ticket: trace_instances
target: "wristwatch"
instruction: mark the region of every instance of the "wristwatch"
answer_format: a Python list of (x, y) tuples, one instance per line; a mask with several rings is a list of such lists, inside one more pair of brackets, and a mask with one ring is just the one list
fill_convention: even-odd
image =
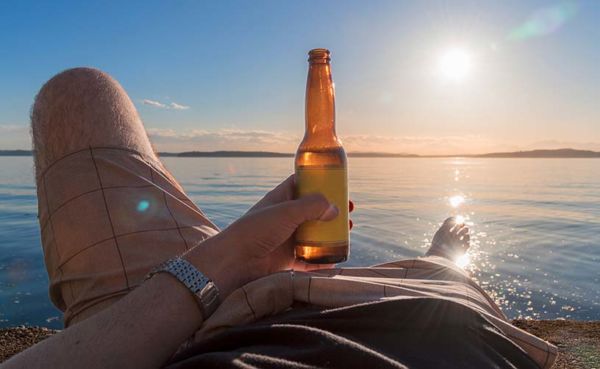
[(214, 312), (219, 305), (219, 291), (216, 285), (206, 276), (197, 269), (190, 263), (181, 257), (177, 257), (167, 261), (160, 265), (148, 274), (146, 280), (158, 273), (165, 272), (173, 276), (190, 290), (196, 299), (200, 308), (204, 322)]

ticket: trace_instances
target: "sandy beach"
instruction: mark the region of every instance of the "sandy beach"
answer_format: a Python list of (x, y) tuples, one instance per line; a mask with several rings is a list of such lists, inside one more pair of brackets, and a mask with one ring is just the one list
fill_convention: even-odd
[[(559, 369), (585, 369), (600, 368), (600, 321), (594, 321), (590, 322), (566, 320), (514, 320), (513, 324), (554, 344), (559, 348), (559, 356), (554, 368)], [(21, 351), (42, 340), (49, 337), (59, 331), (41, 327), (30, 327), (21, 326), (10, 328), (0, 329), (0, 362), (4, 361)]]

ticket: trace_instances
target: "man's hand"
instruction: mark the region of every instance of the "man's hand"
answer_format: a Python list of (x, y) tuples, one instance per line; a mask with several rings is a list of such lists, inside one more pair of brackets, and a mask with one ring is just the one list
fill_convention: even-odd
[(186, 258), (213, 280), (220, 290), (223, 298), (234, 290), (251, 281), (275, 272), (288, 269), (315, 269), (323, 266), (295, 263), (292, 235), (299, 225), (310, 220), (330, 221), (338, 215), (338, 209), (327, 201), (323, 195), (315, 194), (293, 200), (294, 186), (294, 176), (292, 175), (266, 195), (243, 216), (220, 233), (188, 252)]

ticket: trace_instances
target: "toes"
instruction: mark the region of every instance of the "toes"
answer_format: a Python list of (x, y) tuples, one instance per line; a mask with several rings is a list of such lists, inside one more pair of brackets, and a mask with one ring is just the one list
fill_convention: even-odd
[[(450, 230), (450, 232), (457, 235), (466, 227), (464, 223), (455, 223)], [(467, 230), (468, 232), (468, 227)]]
[(450, 227), (449, 231), (451, 232), (455, 232), (459, 230), (463, 227), (465, 226), (464, 220), (465, 219), (460, 216), (456, 217), (453, 216), (448, 218), (444, 221), (442, 226), (439, 228), (445, 228)]
[(458, 236), (461, 236), (468, 235), (469, 231), (469, 229), (468, 227), (463, 225), (463, 227), (461, 228), (456, 232)]

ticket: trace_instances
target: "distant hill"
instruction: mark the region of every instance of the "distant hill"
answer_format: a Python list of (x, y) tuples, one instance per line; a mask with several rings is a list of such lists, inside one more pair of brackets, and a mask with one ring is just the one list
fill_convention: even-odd
[(30, 156), (32, 155), (32, 151), (30, 150), (0, 150), (0, 156)]
[[(172, 153), (159, 153), (159, 156), (164, 157), (294, 157), (295, 153), (281, 153), (275, 152), (253, 151), (218, 151), (210, 152), (190, 151), (192, 152)], [(352, 152), (347, 154), (350, 157), (417, 157), (419, 156), (414, 154), (394, 153), (361, 152)]]
[[(594, 151), (565, 148), (564, 149), (546, 150), (537, 150), (510, 152), (492, 153), (472, 155), (421, 155), (401, 153), (361, 152), (352, 152), (348, 153), (348, 157), (377, 158), (415, 158), (438, 157), (466, 157), (489, 158), (600, 158), (600, 152)], [(158, 154), (162, 157), (240, 157), (263, 158), (294, 157), (294, 153), (284, 153), (261, 151), (212, 151), (208, 152), (198, 151), (191, 151), (178, 153), (164, 152)], [(32, 150), (0, 150), (0, 156), (32, 156)]]
[(351, 152), (347, 154), (349, 158), (350, 157), (369, 158), (386, 157), (393, 158), (412, 157), (416, 158), (421, 156), (415, 154), (399, 153), (394, 153), (362, 152)]
[(490, 158), (600, 158), (600, 152), (585, 150), (579, 150), (567, 148), (562, 149), (546, 150), (536, 150), (512, 152), (496, 153), (492, 153), (479, 155), (475, 155), (475, 157)]
[[(600, 158), (600, 152), (573, 149), (565, 148), (567, 149), (545, 150), (537, 150), (499, 153), (492, 153), (472, 155), (421, 155), (401, 153), (363, 152), (352, 152), (348, 153), (348, 157), (379, 158), (408, 158), (431, 157), (469, 157), (492, 158)], [(158, 153), (163, 157), (293, 157), (294, 153), (285, 153), (254, 151), (219, 151), (209, 152), (191, 151), (193, 152), (171, 153)]]
[(295, 154), (287, 153), (283, 153), (260, 151), (216, 151), (208, 152), (194, 151), (189, 152), (175, 153), (159, 153), (159, 156), (166, 157), (172, 156), (179, 157), (261, 157), (265, 158), (272, 157), (293, 157)]

